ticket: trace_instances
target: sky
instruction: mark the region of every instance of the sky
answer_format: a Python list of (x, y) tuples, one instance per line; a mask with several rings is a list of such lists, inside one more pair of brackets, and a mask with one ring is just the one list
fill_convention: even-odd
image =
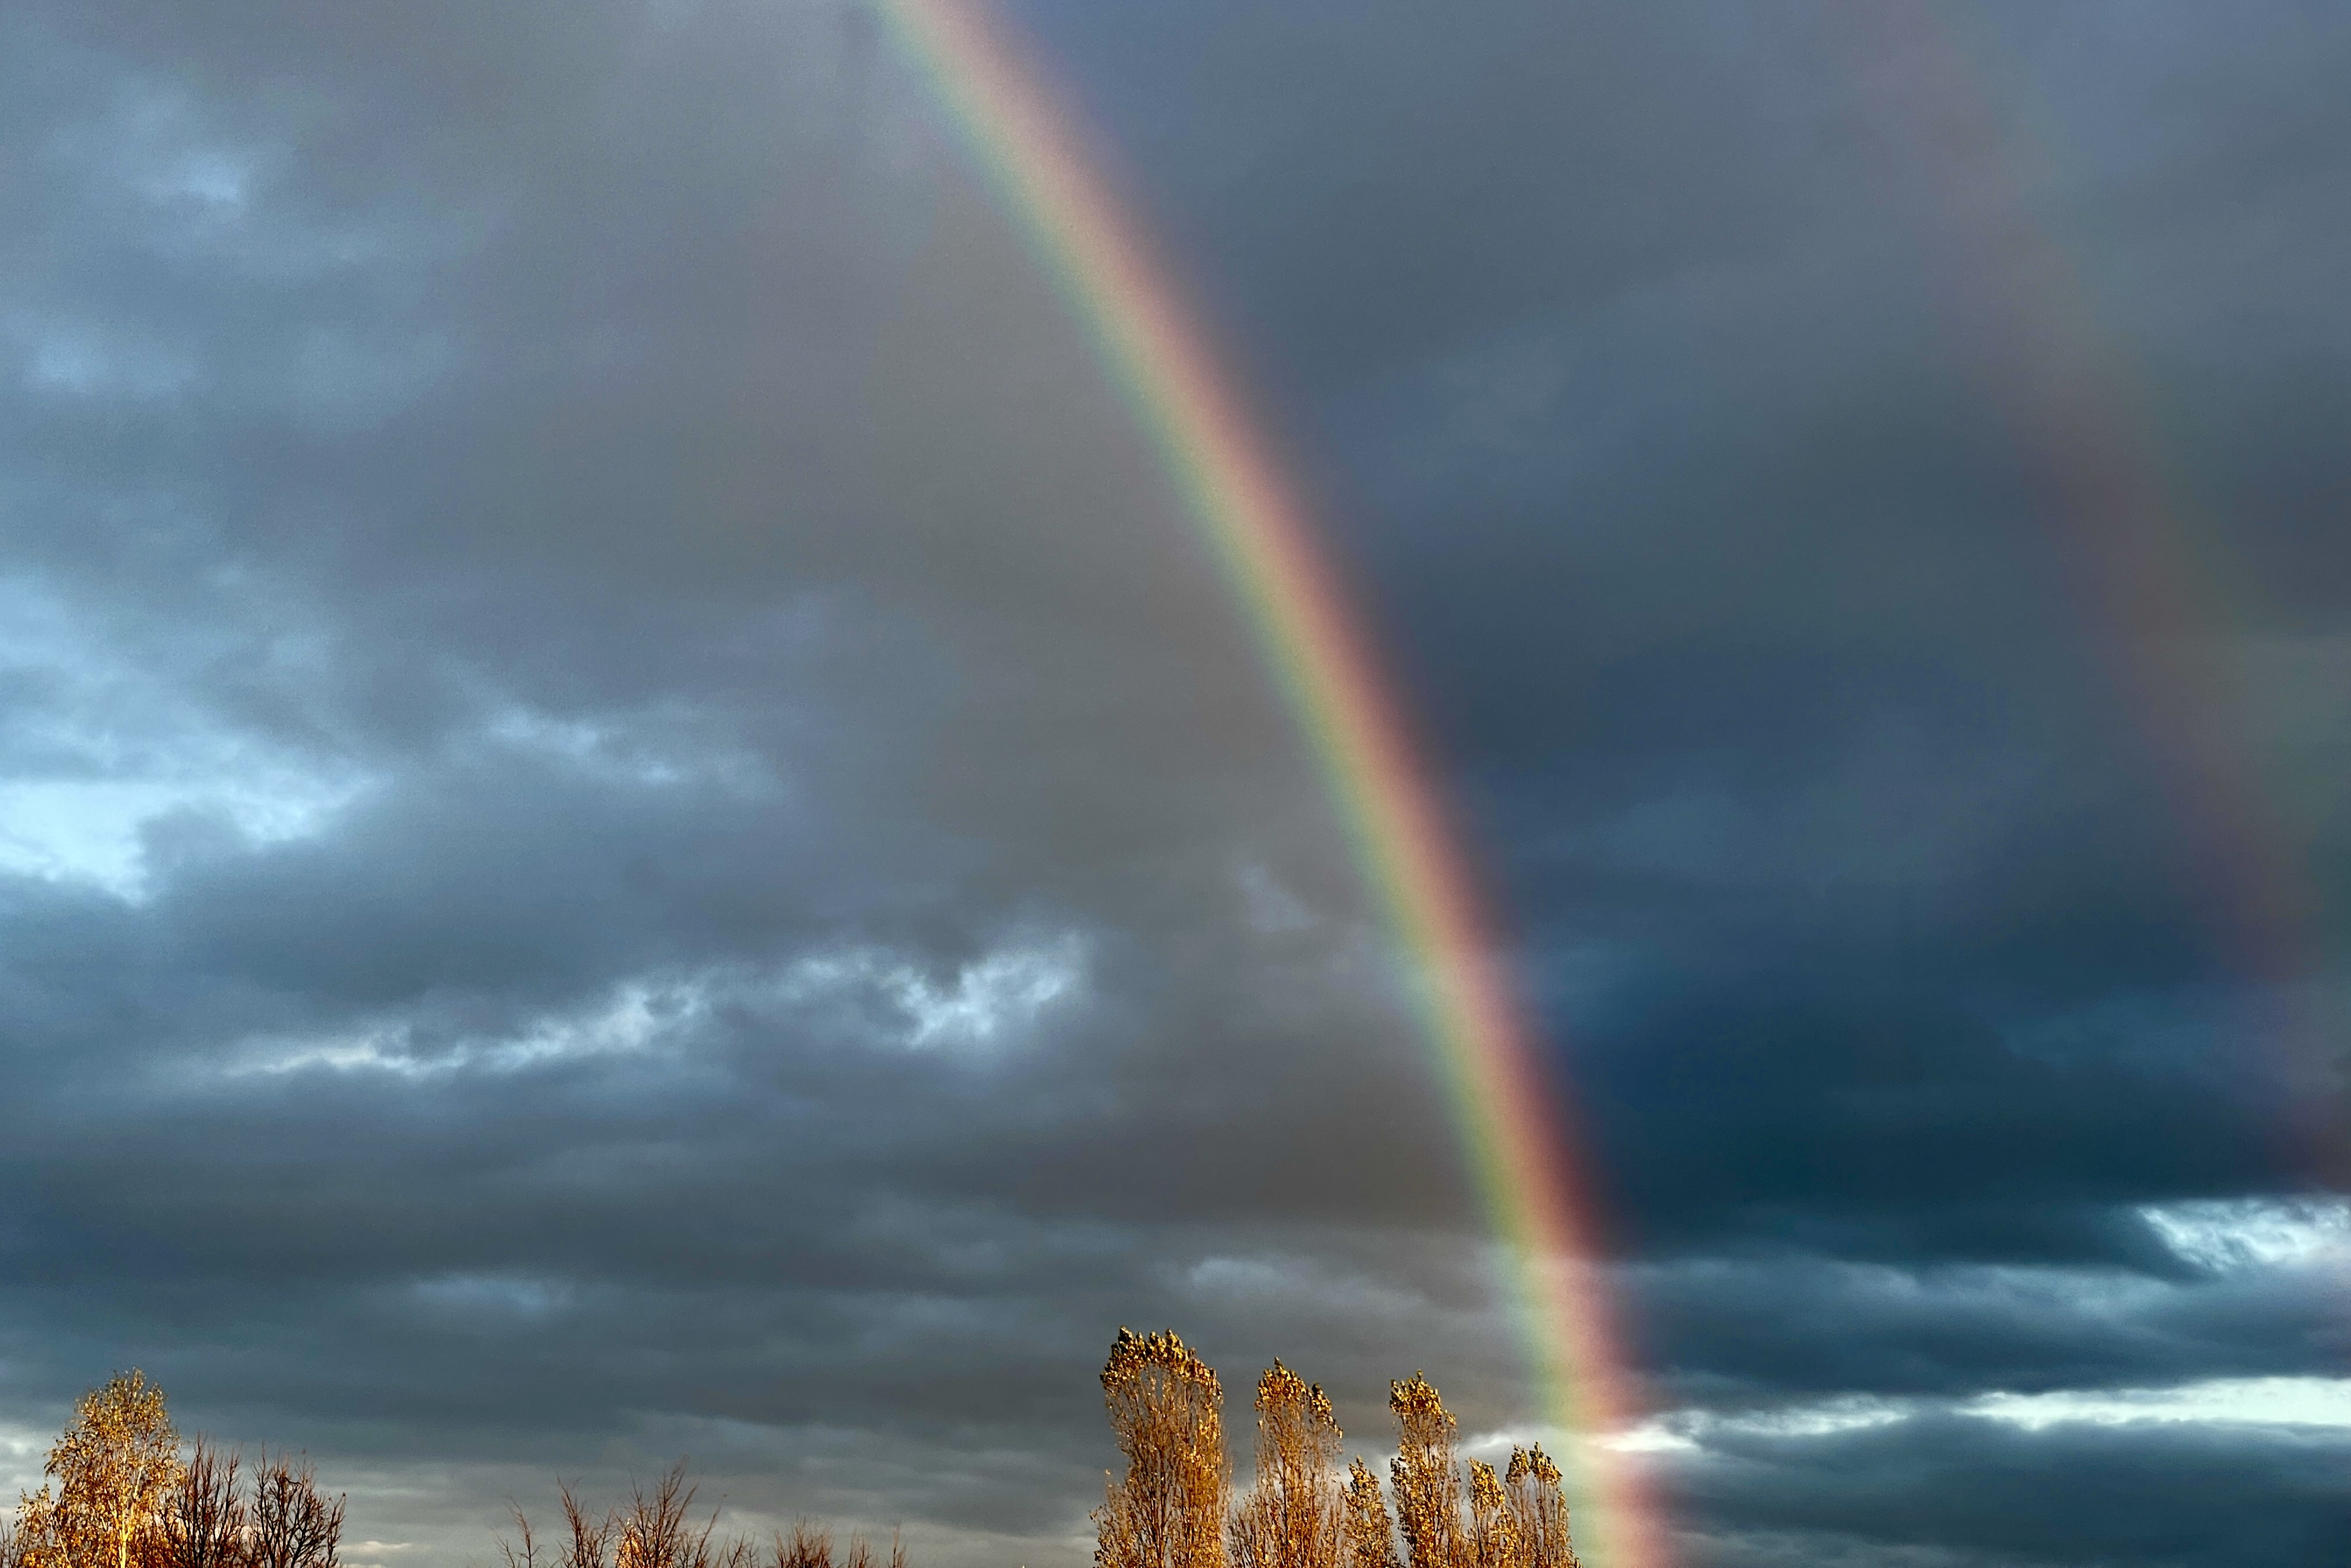
[[(306, 1449), (349, 1502), (351, 1568), (486, 1563), (511, 1503), (549, 1513), (559, 1478), (608, 1500), (684, 1454), (730, 1527), (758, 1534), (802, 1514), (904, 1540), (922, 1565), (1080, 1565), (1112, 1449), (1094, 1378), (1117, 1327), (1176, 1326), (1244, 1394), (1274, 1355), (1331, 1388), (1353, 1453), (1387, 1449), (1386, 1381), (1425, 1367), (1486, 1457), (1541, 1431), (1499, 1257), (1385, 930), (1312, 753), (1147, 436), (976, 151), (877, 16), (840, 0), (582, 0), (508, 5), (18, 0), (0, 10), (0, 1460), (27, 1488), (77, 1393), (134, 1364), (167, 1389), (183, 1432)], [(1686, 1568), (2333, 1568), (2351, 1531), (2351, 1102), (2345, 1081), (2351, 722), (2351, 31), (2334, 6), (2273, 4), (1012, 4), (1001, 7), (1296, 480), (1454, 815), (1579, 1151), (1642, 1405), (1605, 1442), (1651, 1476)]]

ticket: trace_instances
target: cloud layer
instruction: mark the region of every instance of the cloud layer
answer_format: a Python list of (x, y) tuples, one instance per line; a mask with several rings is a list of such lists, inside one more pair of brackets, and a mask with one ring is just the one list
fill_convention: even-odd
[[(308, 1446), (352, 1499), (356, 1563), (465, 1563), (559, 1474), (608, 1488), (688, 1451), (746, 1529), (807, 1512), (906, 1534), (925, 1563), (1078, 1563), (1106, 1445), (1091, 1377), (1116, 1325), (1177, 1324), (1238, 1386), (1277, 1353), (1330, 1386), (1367, 1450), (1384, 1441), (1384, 1379), (1426, 1366), (1486, 1445), (1534, 1418), (1459, 1155), (1322, 789), (1204, 552), (1064, 306), (871, 16), (830, 4), (185, 8), (121, 3), (0, 14), (0, 1454), (27, 1480), (72, 1394), (134, 1361), (171, 1390), (184, 1428)], [(2338, 898), (2349, 554), (2340, 544), (2344, 241), (2340, 32), (2296, 11), (1555, 8), (1079, 7), (1021, 8), (1314, 488), (1440, 763), (1573, 1101), (1655, 1409), (1618, 1441), (1657, 1469), (1692, 1563), (2316, 1565), (2351, 1527)]]

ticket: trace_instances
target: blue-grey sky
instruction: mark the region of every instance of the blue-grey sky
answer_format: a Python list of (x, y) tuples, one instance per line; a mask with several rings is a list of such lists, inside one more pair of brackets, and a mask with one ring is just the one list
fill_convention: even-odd
[[(364, 5), (17, 0), (0, 14), (0, 1483), (29, 1484), (74, 1393), (136, 1363), (170, 1391), (183, 1430), (307, 1447), (350, 1503), (354, 1568), (482, 1563), (509, 1500), (544, 1510), (559, 1475), (602, 1493), (685, 1452), (746, 1531), (806, 1513), (905, 1537), (923, 1564), (1081, 1564), (1108, 1447), (1092, 1376), (1116, 1327), (1176, 1325), (1242, 1390), (1274, 1355), (1332, 1386), (1353, 1448), (1385, 1447), (1384, 1380), (1426, 1367), (1483, 1452), (1537, 1419), (1461, 1155), (1326, 794), (1227, 592), (1078, 324), (884, 26), (841, 0)], [(1615, 1441), (1652, 1466), (1688, 1568), (2334, 1568), (2351, 1532), (2351, 1218), (2342, 927), (2350, 742), (2351, 25), (2318, 5), (1017, 5), (1010, 6), (1313, 499), (1458, 818), (1584, 1141), (1648, 1407)]]

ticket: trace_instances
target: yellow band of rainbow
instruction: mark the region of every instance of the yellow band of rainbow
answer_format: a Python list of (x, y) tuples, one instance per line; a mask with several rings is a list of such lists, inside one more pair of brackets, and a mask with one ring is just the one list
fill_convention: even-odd
[(879, 11), (959, 126), (1008, 208), (1023, 223), (1165, 463), (1246, 610), (1293, 714), (1312, 743), (1364, 873), (1412, 969), (1416, 1001), (1490, 1227), (1510, 1261), (1502, 1292), (1519, 1316), (1541, 1417), (1585, 1438), (1572, 1454), (1580, 1549), (1591, 1568), (1665, 1568), (1662, 1531), (1628, 1460), (1588, 1439), (1621, 1428), (1632, 1411), (1631, 1388), (1604, 1294), (1591, 1265), (1593, 1228), (1521, 1012), (1499, 968), (1466, 862), (1378, 668), (1290, 489), (1169, 282), (1081, 149), (1069, 117), (973, 0), (879, 0)]

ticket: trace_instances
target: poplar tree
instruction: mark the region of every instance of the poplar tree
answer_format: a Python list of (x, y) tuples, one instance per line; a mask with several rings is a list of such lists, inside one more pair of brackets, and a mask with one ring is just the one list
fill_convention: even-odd
[(1110, 1480), (1104, 1504), (1093, 1515), (1097, 1527), (1096, 1563), (1102, 1568), (1226, 1568), (1225, 1529), (1229, 1474), (1221, 1435), (1221, 1387), (1216, 1374), (1171, 1330), (1142, 1336), (1121, 1328), (1101, 1377), (1114, 1438), (1128, 1464), (1125, 1476)]
[(1395, 1548), (1394, 1524), (1375, 1473), (1359, 1456), (1352, 1461), (1345, 1494), (1348, 1568), (1400, 1568)]
[(1520, 1559), (1528, 1568), (1578, 1568), (1578, 1560), (1571, 1543), (1567, 1506), (1562, 1490), (1562, 1473), (1539, 1443), (1527, 1449), (1513, 1448), (1505, 1480), (1517, 1535)]
[(1343, 1434), (1322, 1386), (1309, 1384), (1278, 1360), (1259, 1379), (1255, 1405), (1259, 1419), (1255, 1485), (1236, 1511), (1229, 1532), (1234, 1568), (1341, 1568), (1346, 1542), (1344, 1508), (1335, 1468)]
[(1525, 1568), (1517, 1524), (1502, 1479), (1489, 1464), (1474, 1459), (1469, 1461), (1469, 1517), (1462, 1543), (1466, 1548), (1466, 1568)]
[(1399, 1424), (1399, 1451), (1389, 1466), (1398, 1522), (1412, 1568), (1459, 1568), (1466, 1561), (1460, 1510), (1460, 1485), (1451, 1448), (1458, 1423), (1425, 1375), (1416, 1371), (1412, 1378), (1392, 1382), (1390, 1406)]

